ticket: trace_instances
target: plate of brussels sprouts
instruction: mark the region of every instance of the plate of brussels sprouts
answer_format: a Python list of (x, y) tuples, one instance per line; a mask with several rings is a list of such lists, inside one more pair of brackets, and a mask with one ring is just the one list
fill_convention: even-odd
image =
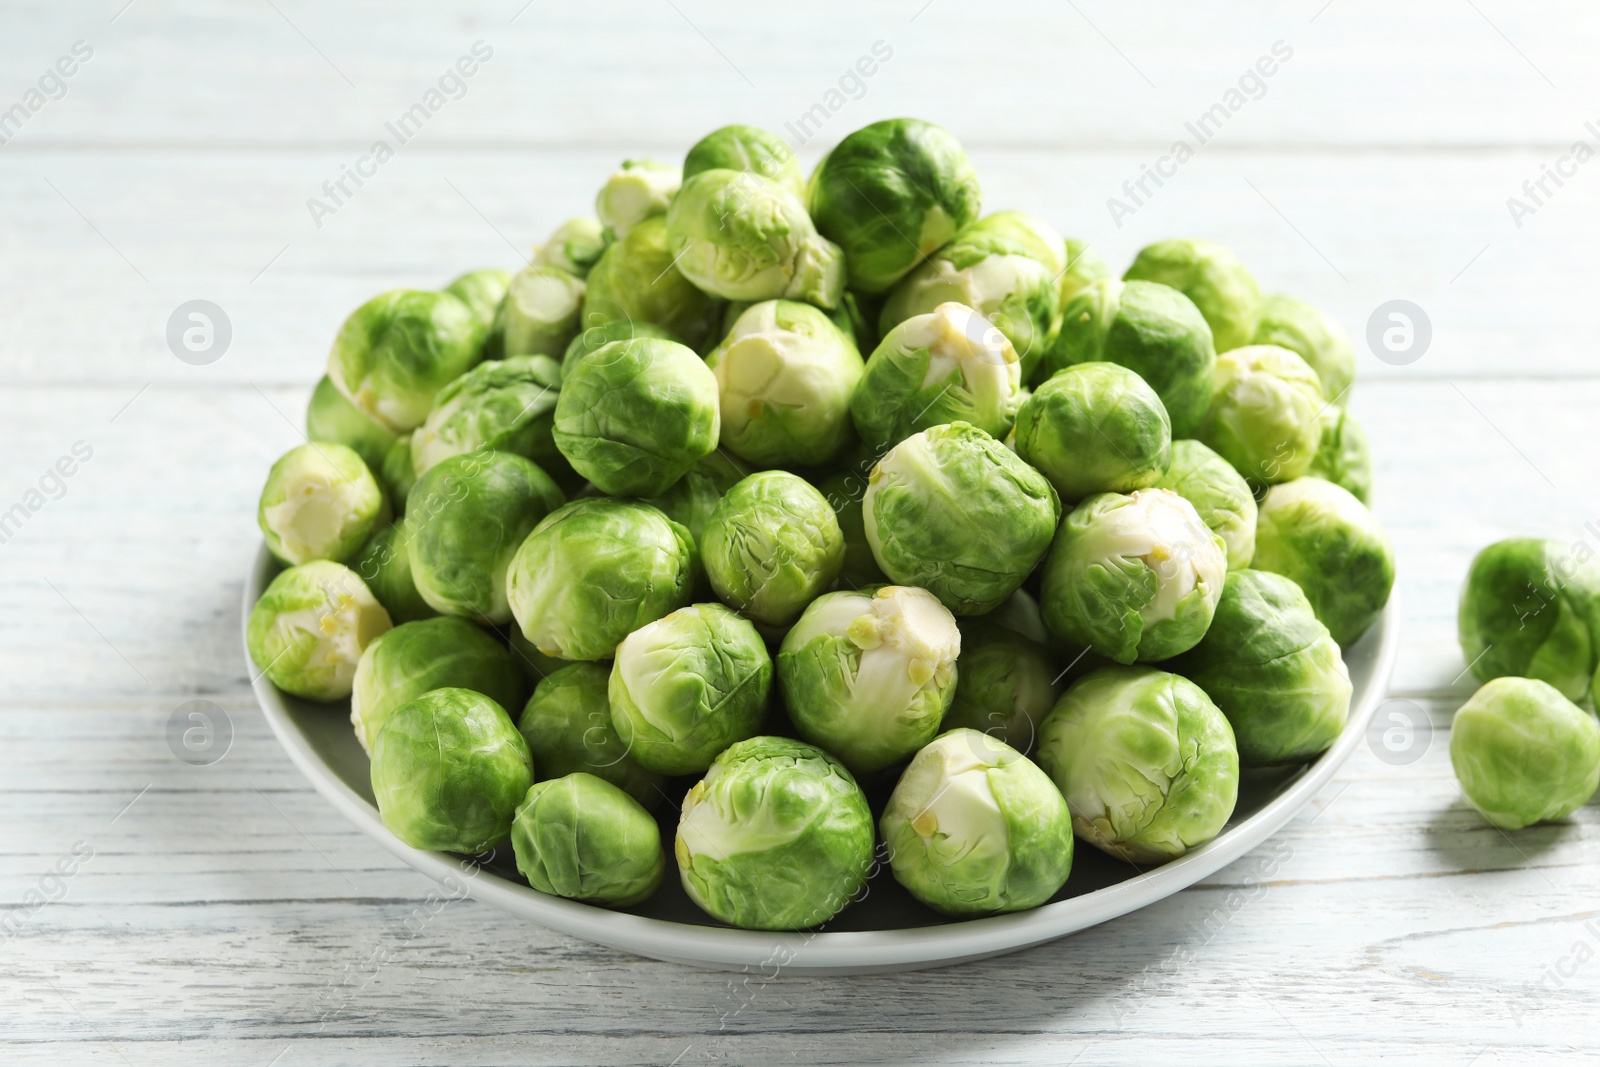
[(267, 719), (298, 767), (358, 827), (429, 877), (552, 928), (653, 957), (711, 967), (838, 973), (936, 966), (1018, 950), (1130, 912), (1192, 884), (1260, 844), (1313, 798), (1362, 738), (1386, 687), (1399, 637), (1392, 548), (1371, 510), (1367, 440), (1345, 408), (1354, 356), (1342, 330), (1309, 303), (1261, 294), (1251, 273), (1221, 244), (1184, 239), (1147, 246), (1118, 280), (1097, 252), (1020, 210), (982, 214), (978, 178), (956, 138), (928, 122), (896, 118), (851, 133), (805, 178), (783, 140), (747, 125), (718, 129), (691, 148), (682, 166), (630, 160), (603, 182), (592, 215), (565, 221), (519, 272), (473, 270), (439, 290), (391, 290), (356, 309), (339, 331), (307, 414), (307, 440), (272, 465), (257, 512), (265, 543), (245, 583), (244, 638)]

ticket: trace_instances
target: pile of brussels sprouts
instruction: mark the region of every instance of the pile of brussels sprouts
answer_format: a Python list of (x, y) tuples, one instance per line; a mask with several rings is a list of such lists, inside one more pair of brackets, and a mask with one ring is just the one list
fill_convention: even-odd
[(258, 513), (270, 550), (286, 564), (254, 607), (247, 632), (251, 656), (279, 689), (318, 702), (347, 698), (384, 824), (413, 847), (472, 854), (510, 840), (519, 870), (538, 891), (621, 907), (649, 898), (665, 875), (664, 824), (686, 893), (713, 918), (742, 928), (802, 929), (829, 921), (883, 864), (916, 899), (951, 917), (1036, 908), (1067, 883), (1076, 837), (1141, 868), (1177, 857), (1218, 835), (1234, 810), (1242, 770), (1311, 761), (1346, 724), (1352, 688), (1342, 655), (1384, 609), (1394, 577), (1392, 548), (1365, 504), (1372, 480), (1365, 438), (1345, 409), (1355, 363), (1346, 335), (1315, 307), (1267, 295), (1226, 247), (1191, 239), (1149, 245), (1118, 280), (1095, 251), (1020, 210), (982, 214), (979, 184), (963, 147), (939, 126), (908, 119), (876, 122), (843, 138), (806, 179), (784, 141), (747, 125), (713, 131), (678, 165), (633, 160), (606, 179), (593, 216), (566, 221), (519, 272), (473, 271), (438, 291), (392, 290), (356, 309), (339, 332), (307, 416), (308, 439), (271, 468)]
[(1497, 542), (1480, 551), (1471, 565), (1460, 602), (1458, 622), (1461, 651), (1482, 686), (1454, 715), (1449, 752), (1463, 796), (1494, 826), (1510, 830), (1563, 818), (1584, 805), (1600, 785), (1600, 722), (1579, 703), (1600, 697), (1600, 564), (1585, 541), (1569, 546), (1552, 540), (1517, 538)]

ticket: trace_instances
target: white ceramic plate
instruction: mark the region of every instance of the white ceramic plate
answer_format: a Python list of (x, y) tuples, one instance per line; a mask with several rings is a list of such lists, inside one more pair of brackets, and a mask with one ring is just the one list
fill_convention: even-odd
[[(1366, 736), (1369, 723), (1386, 690), (1399, 642), (1399, 600), (1393, 596), (1380, 620), (1346, 655), (1354, 689), (1348, 725), (1333, 747), (1311, 766), (1244, 773), (1235, 814), (1219, 837), (1175, 861), (1141, 872), (1079, 842), (1069, 882), (1052, 902), (1031, 911), (973, 920), (947, 920), (916, 902), (884, 870), (874, 878), (866, 895), (820, 932), (777, 933), (736, 930), (717, 923), (698, 909), (682, 891), (671, 855), (677, 813), (665, 803), (660, 814), (669, 867), (660, 892), (638, 909), (614, 911), (542, 894), (520, 880), (507, 852), (477, 868), (452, 855), (414, 850), (396, 839), (381, 823), (370, 788), (368, 759), (354, 737), (346, 703), (319, 705), (283, 694), (262, 677), (253, 685), (272, 730), (302, 772), (354, 824), (402, 860), (447, 887), (553, 929), (649, 957), (703, 967), (811, 974), (847, 974), (926, 968), (993, 956), (1046, 942), (1136, 910), (1186, 888), (1263, 843), (1310, 801)], [(245, 583), (244, 617), (279, 567), (263, 546)]]

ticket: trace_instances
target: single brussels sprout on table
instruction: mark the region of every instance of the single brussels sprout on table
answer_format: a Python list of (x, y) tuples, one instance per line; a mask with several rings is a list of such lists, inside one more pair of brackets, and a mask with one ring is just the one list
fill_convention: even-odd
[(680, 271), (669, 245), (666, 216), (655, 216), (633, 226), (626, 236), (609, 245), (588, 274), (581, 324), (586, 329), (619, 320), (653, 324), (667, 330), (672, 337), (699, 351), (720, 321), (720, 302), (700, 290)]
[(590, 216), (570, 219), (558, 226), (545, 243), (536, 248), (530, 262), (532, 266), (554, 267), (584, 279), (606, 248), (608, 242), (602, 225), (598, 218)]
[(1370, 627), (1388, 602), (1395, 576), (1393, 551), (1388, 538), (1370, 511), (1345, 489), (1319, 478), (1307, 477), (1272, 487), (1260, 505), (1253, 567), (1287, 576), (1301, 587), (1318, 617), (1342, 647), (1348, 647)]
[(1114, 666), (1088, 673), (1069, 688), (1042, 725), (1037, 760), (1065, 797), (1077, 835), (1108, 854), (1138, 865), (1164, 863), (1212, 839), (1223, 829), (1238, 800), (1239, 760), (1230, 723), (1200, 687), (1181, 676), (1150, 668)]
[(470, 854), (482, 852), (504, 841), (511, 831), (514, 814), (533, 783), (533, 769), (527, 745), (499, 703), (480, 693), (462, 688), (440, 688), (396, 708), (385, 717), (372, 740), (371, 785), (383, 823), (398, 838), (412, 848)]
[(1262, 313), (1262, 298), (1255, 279), (1231, 251), (1218, 243), (1200, 240), (1175, 239), (1154, 243), (1142, 249), (1124, 275), (1124, 281), (1142, 280), (1167, 285), (1185, 294), (1199, 310), (1210, 327), (1216, 350), (1219, 354), (1253, 343)]
[(835, 592), (816, 598), (784, 638), (776, 664), (779, 685), (792, 723), (803, 738), (826, 747), (856, 773), (872, 773), (908, 758), (938, 733), (940, 722), (954, 699), (961, 639), (954, 617), (925, 589), (887, 585), (873, 590)]
[(412, 575), (404, 523), (396, 522), (384, 526), (373, 534), (361, 551), (349, 564), (397, 624), (435, 617), (439, 614), (425, 602), (417, 589)]
[(1188, 501), (1168, 489), (1147, 489), (1129, 495), (1101, 494), (1086, 499), (1063, 520), (1045, 563), (1041, 602), (1045, 624), (1056, 637), (1091, 647), (1096, 652), (1121, 664), (1163, 660), (1194, 647), (1208, 630), (1225, 581), (1227, 562), (1223, 541), (1206, 526)]
[(1590, 553), (1550, 540), (1517, 538), (1500, 541), (1481, 550), (1472, 562), (1461, 595), (1458, 617), (1459, 644), (1475, 676), (1484, 683), (1503, 676), (1525, 677), (1548, 683), (1570, 700), (1583, 701), (1600, 657), (1600, 564), (1591, 561)]
[(664, 215), (680, 188), (684, 177), (679, 167), (649, 159), (625, 160), (608, 178), (596, 197), (596, 214), (604, 230), (616, 238), (623, 238), (635, 227), (648, 219)]
[(506, 575), (506, 595), (523, 636), (544, 654), (574, 661), (611, 659), (621, 641), (634, 630), (689, 604), (693, 581), (692, 540), (686, 529), (649, 505), (603, 498), (575, 500), (548, 515), (521, 544)]
[(345, 562), (357, 554), (374, 531), (390, 520), (389, 504), (370, 470), (354, 450), (341, 444), (311, 442), (292, 449), (273, 463), (259, 500), (258, 523), (271, 553), (288, 564), (299, 564), (321, 559)]
[(1322, 433), (1321, 412), (1325, 404), (1317, 376), (1301, 358), (1286, 349), (1265, 345), (1235, 349), (1217, 357), (1212, 399), (1197, 436), (1244, 475), (1252, 486), (1277, 484), (1300, 478), (1309, 471), (1318, 453)]
[(414, 487), (405, 521), (413, 579), (422, 598), (437, 611), (497, 625), (513, 618), (506, 594), (506, 572), (525, 537), (565, 500), (562, 491), (538, 466), (523, 457), (503, 452), (482, 452), (454, 456), (437, 463)]
[(623, 341), (638, 338), (651, 338), (682, 343), (680, 339), (664, 328), (648, 322), (625, 319), (615, 319), (587, 327), (575, 336), (567, 347), (561, 363), (562, 380), (566, 378), (582, 357), (614, 341)]
[(1021, 635), (1001, 622), (992, 622), (988, 616), (960, 624), (962, 647), (954, 701), (941, 722), (941, 730), (968, 728), (991, 736), (1024, 754), (1033, 749), (1039, 726), (1061, 693), (1056, 679), (1064, 673), (1044, 643)]
[(1259, 322), (1250, 343), (1257, 345), (1273, 345), (1287, 349), (1302, 357), (1318, 376), (1324, 397), (1334, 403), (1342, 403), (1355, 378), (1355, 355), (1347, 336), (1337, 322), (1310, 304), (1282, 294), (1273, 294), (1263, 298)]
[(1021, 212), (1003, 210), (972, 223), (903, 278), (889, 294), (878, 317), (882, 334), (911, 317), (932, 312), (942, 304), (956, 302), (976, 310), (1007, 337), (1018, 355), (1022, 378), (1027, 381), (1043, 356), (1049, 335), (1062, 307), (1059, 278), (1065, 270), (1063, 238), (1047, 222)]
[(584, 278), (558, 267), (531, 264), (512, 277), (500, 315), (503, 355), (507, 357), (537, 355), (556, 357), (561, 355), (579, 330), (586, 290)]
[(773, 300), (752, 305), (738, 317), (724, 341), (705, 358), (718, 383), (722, 446), (742, 459), (767, 466), (820, 466), (833, 460), (853, 439), (850, 405), (865, 364), (851, 341), (816, 307), (791, 301)]
[(648, 337), (612, 343), (583, 357), (565, 378), (555, 410), (554, 442), (575, 470), (604, 492), (617, 496), (656, 496), (662, 494), (718, 446), (720, 427), (716, 376), (696, 354), (681, 344)]
[(475, 308), (453, 293), (400, 289), (378, 295), (352, 313), (338, 331), (329, 356), (327, 375), (341, 393), (378, 423), (396, 434), (407, 433), (423, 423), (437, 392), (482, 359), (484, 342), (490, 327)]
[(619, 737), (613, 725), (608, 690), (611, 669), (606, 663), (571, 663), (549, 673), (538, 682), (518, 718), (517, 726), (527, 743), (540, 779), (559, 778), (580, 772), (601, 778), (620, 788), (647, 809), (654, 809), (664, 797), (662, 776), (646, 770), (630, 754), (629, 746)]
[(396, 435), (356, 406), (335, 387), (328, 376), (324, 375), (314, 388), (306, 415), (306, 436), (310, 442), (331, 442), (349, 447), (358, 454), (372, 471), (379, 472), (389, 451), (395, 444)]
[(302, 698), (327, 702), (349, 697), (360, 657), (367, 646), (393, 626), (388, 614), (353, 570), (332, 561), (315, 561), (286, 569), (275, 577), (252, 608), (246, 629), (246, 643), (253, 662), (277, 688)]
[(781, 471), (764, 471), (741, 480), (722, 497), (707, 522), (700, 548), (706, 572), (716, 596), (749, 618), (768, 626), (782, 627), (792, 623), (817, 596), (832, 586), (843, 566), (844, 540), (833, 509), (819, 491), (796, 475)]
[(541, 892), (610, 907), (628, 907), (648, 899), (659, 886), (665, 871), (665, 858), (656, 821), (638, 801), (612, 783), (594, 775), (579, 772), (533, 784), (516, 810), (510, 833), (517, 869), (533, 888)]
[(1107, 280), (1086, 286), (1064, 307), (1059, 331), (1035, 379), (1044, 380), (1068, 366), (1089, 362), (1112, 362), (1132, 370), (1151, 386), (1168, 412), (1174, 437), (1191, 436), (1199, 427), (1211, 402), (1216, 355), (1209, 327), (1191, 301), (1180, 292), (1156, 283)]
[(1307, 473), (1339, 485), (1370, 507), (1373, 476), (1369, 444), (1364, 430), (1346, 408), (1329, 402), (1320, 411), (1320, 439), (1317, 452)]
[(793, 150), (784, 139), (763, 129), (748, 125), (734, 124), (719, 128), (701, 139), (688, 152), (682, 170), (683, 181), (687, 181), (705, 171), (720, 169), (754, 173), (781, 185), (803, 203), (806, 195), (806, 183)]
[(460, 618), (442, 617), (397, 625), (368, 644), (357, 665), (351, 695), (351, 720), (358, 740), (367, 752), (382, 724), (395, 709), (431, 691), (443, 688), (462, 688), (483, 694), (505, 708), (519, 707), (527, 688), (524, 676), (511, 659), (510, 653), (493, 635)]
[(618, 646), (608, 688), (612, 725), (632, 759), (648, 771), (669, 775), (693, 773), (706, 770), (716, 755), (733, 743), (757, 735), (765, 719), (773, 672), (770, 656), (754, 625), (718, 603), (684, 607), (633, 632)]
[(1507, 831), (1563, 818), (1585, 805), (1600, 784), (1600, 723), (1556, 689), (1543, 681), (1505, 676), (1488, 681), (1454, 714), (1449, 755), (1464, 797), (1493, 825)]
[(788, 738), (758, 737), (736, 743), (721, 753), (685, 798), (675, 840), (675, 852), (684, 888), (693, 901), (715, 919), (745, 929), (798, 930), (826, 923), (862, 892), (872, 865), (875, 842), (873, 818), (864, 793), (839, 760), (817, 748)]
[(847, 262), (850, 288), (869, 295), (886, 292), (925, 258), (952, 239), (960, 229), (979, 218), (982, 195), (975, 171), (957, 139), (941, 127), (914, 118), (877, 121), (846, 136), (819, 164), (808, 182), (809, 211), (821, 233), (841, 247)]
[(1039, 385), (1019, 411), (1016, 424), (1016, 453), (1044, 473), (1064, 501), (1074, 502), (1098, 492), (1127, 492), (1156, 485), (1172, 461), (1172, 432), (1168, 414), (1158, 395), (1135, 373), (1116, 363), (1093, 362), (1069, 366)]
[(1014, 747), (974, 729), (953, 729), (921, 749), (900, 776), (879, 823), (896, 880), (921, 902), (949, 916), (971, 916), (1025, 910), (1048, 902), (1068, 879), (1073, 856), (1073, 825), (1067, 805), (1051, 779)]
[(1014, 422), (1020, 402), (1020, 368), (1015, 350), (1006, 336), (968, 306), (948, 302), (925, 314), (908, 319), (891, 329), (868, 360), (850, 406), (854, 423), (865, 445), (879, 454), (920, 430), (957, 421), (966, 422), (997, 438), (1004, 438)]
[(465, 453), (481, 451), (510, 452), (532, 460), (550, 474), (567, 466), (552, 441), (553, 415), (561, 384), (559, 366), (547, 356), (521, 356), (481, 363), (442, 390), (426, 420), (410, 437), (414, 472), (419, 479), (441, 460)]
[(1077, 239), (1069, 238), (1064, 241), (1064, 269), (1059, 278), (1060, 304), (1063, 308), (1082, 291), (1089, 286), (1099, 282), (1110, 280), (1112, 276), (1104, 259), (1096, 248), (1087, 242)]
[(1203, 522), (1224, 541), (1230, 571), (1248, 567), (1254, 557), (1258, 507), (1249, 485), (1233, 466), (1204, 444), (1191, 438), (1173, 441), (1172, 461), (1165, 474), (1154, 483), (1155, 487), (1172, 490), (1190, 502)]
[(897, 444), (873, 469), (862, 505), (865, 533), (878, 565), (894, 582), (926, 588), (954, 614), (977, 615), (994, 609), (1017, 589), (1049, 549), (1060, 515), (1059, 499), (1047, 479), (982, 430), (959, 422), (927, 429)]
[(1233, 728), (1241, 765), (1257, 766), (1304, 762), (1328, 750), (1345, 727), (1353, 688), (1338, 645), (1317, 617), (1301, 589), (1287, 577), (1263, 571), (1244, 569), (1229, 573), (1212, 624), (1200, 644), (1171, 663), (1175, 671), (1199, 685), (1222, 711)]
[(782, 185), (752, 172), (715, 169), (701, 172), (686, 182), (667, 212), (669, 243), (679, 270), (701, 290), (726, 299), (761, 301), (779, 298), (805, 301), (830, 310), (838, 306), (845, 283), (845, 265), (840, 248), (817, 232), (800, 199)]

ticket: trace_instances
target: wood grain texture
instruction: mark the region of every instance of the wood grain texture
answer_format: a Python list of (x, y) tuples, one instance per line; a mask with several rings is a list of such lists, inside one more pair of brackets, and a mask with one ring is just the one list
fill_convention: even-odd
[[(40, 488), (42, 504), (0, 547), (0, 1060), (7, 1064), (750, 1063), (1477, 1063), (1567, 1062), (1595, 1046), (1591, 1007), (1600, 991), (1600, 824), (1593, 804), (1565, 824), (1505, 836), (1460, 801), (1446, 753), (1450, 713), (1471, 689), (1453, 639), (1456, 590), (1473, 551), (1496, 537), (1539, 533), (1600, 547), (1592, 233), (1600, 217), (1600, 171), (1581, 170), (1518, 228), (1505, 203), (1587, 131), (1599, 16), (1589, 4), (1278, 2), (1197, 5), (826, 3), (768, 12), (722, 2), (420, 5), (118, 1), (84, 6), (29, 1), (9, 5), (0, 37), (0, 113), (78, 39), (96, 53), (0, 152), (0, 513)], [(1361, 372), (1353, 401), (1377, 455), (1377, 510), (1396, 543), (1406, 618), (1393, 697), (1424, 708), (1433, 729), (1416, 762), (1393, 766), (1362, 747), (1320, 799), (1268, 845), (1176, 898), (1048, 946), (951, 970), (847, 979), (735, 977), (644, 961), (520, 923), (473, 901), (429, 902), (432, 886), (347, 826), (290, 765), (254, 708), (236, 623), (242, 579), (257, 542), (254, 502), (269, 462), (297, 441), (303, 405), (339, 321), (373, 292), (516, 259), (563, 217), (586, 211), (600, 177), (626, 154), (678, 155), (705, 129), (736, 119), (783, 129), (880, 38), (895, 54), (800, 152), (807, 160), (866, 120), (910, 112), (947, 124), (970, 146), (991, 207), (1027, 207), (1102, 248), (1115, 267), (1158, 236), (1201, 234), (1233, 244), (1267, 286), (1326, 306), (1356, 338)], [(495, 55), (360, 194), (317, 228), (304, 203), (479, 38)], [(1279, 38), (1296, 54), (1194, 159), (1118, 228), (1105, 203)], [(229, 354), (205, 368), (179, 363), (163, 339), (172, 308), (197, 296), (222, 304), (235, 328)], [(1402, 296), (1430, 314), (1434, 346), (1411, 367), (1384, 365), (1360, 341), (1374, 307)], [(236, 733), (228, 755), (210, 768), (180, 764), (165, 740), (169, 715), (192, 697), (222, 705)], [(93, 454), (56, 488), (40, 479), (79, 442)]]

